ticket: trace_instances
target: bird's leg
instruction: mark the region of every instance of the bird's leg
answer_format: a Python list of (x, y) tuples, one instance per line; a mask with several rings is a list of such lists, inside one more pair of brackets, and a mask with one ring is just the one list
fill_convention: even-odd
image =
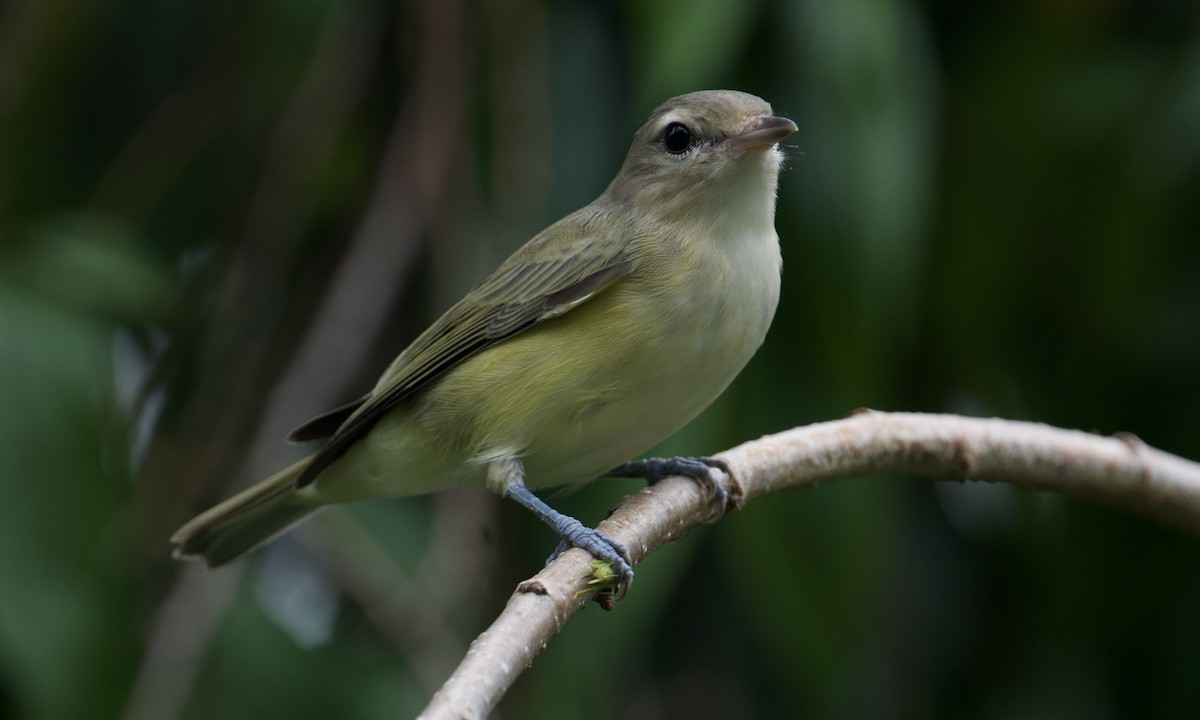
[(562, 538), (563, 543), (550, 557), (547, 562), (554, 560), (560, 552), (570, 546), (577, 547), (610, 564), (618, 579), (618, 595), (627, 592), (633, 580), (632, 560), (628, 551), (623, 545), (584, 525), (578, 520), (556, 511), (535, 495), (525, 486), (523, 466), (518, 458), (506, 458), (490, 462), (488, 469), (488, 481), (492, 487), (501, 489), (503, 495), (512, 499), (533, 513)]
[(718, 501), (722, 514), (727, 510), (729, 499), (729, 492), (725, 485), (713, 478), (709, 469), (716, 468), (732, 478), (731, 469), (725, 461), (717, 458), (703, 456), (695, 457), (648, 458), (629, 461), (605, 473), (606, 477), (644, 478), (650, 486), (669, 476), (678, 475), (693, 479), (706, 491), (711, 499)]

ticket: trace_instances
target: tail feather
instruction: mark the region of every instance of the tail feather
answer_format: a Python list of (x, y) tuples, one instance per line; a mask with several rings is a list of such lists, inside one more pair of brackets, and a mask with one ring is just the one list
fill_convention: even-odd
[(182, 559), (203, 559), (209, 567), (217, 567), (234, 560), (270, 540), (319, 508), (300, 502), (295, 495), (295, 481), (309, 461), (305, 459), (200, 514), (179, 528), (171, 538), (175, 557)]

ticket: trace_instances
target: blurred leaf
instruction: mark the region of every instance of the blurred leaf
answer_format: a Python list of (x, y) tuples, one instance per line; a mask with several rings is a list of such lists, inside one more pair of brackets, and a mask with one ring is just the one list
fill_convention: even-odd
[(67, 310), (0, 281), (0, 405), (6, 409), (0, 415), (0, 543), (0, 644), (17, 706), (29, 717), (68, 717), (93, 714), (112, 715), (123, 700), (138, 652), (137, 638), (127, 631), (133, 621), (121, 559), (128, 553), (118, 511), (130, 492), (119, 431), (112, 408), (109, 329), (79, 310)]
[(52, 218), (29, 233), (25, 241), (9, 252), (0, 271), (0, 278), (99, 316), (129, 320), (149, 321), (164, 318), (175, 296), (175, 289), (170, 279), (142, 255), (129, 232), (118, 223), (90, 215), (81, 214)]

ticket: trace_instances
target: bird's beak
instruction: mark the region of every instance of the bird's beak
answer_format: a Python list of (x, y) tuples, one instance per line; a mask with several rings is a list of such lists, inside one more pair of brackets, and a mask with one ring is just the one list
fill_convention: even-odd
[(730, 151), (740, 154), (754, 150), (762, 150), (773, 146), (798, 130), (797, 125), (791, 120), (785, 117), (777, 116), (765, 116), (756, 118), (749, 123), (740, 133), (729, 138), (726, 143)]

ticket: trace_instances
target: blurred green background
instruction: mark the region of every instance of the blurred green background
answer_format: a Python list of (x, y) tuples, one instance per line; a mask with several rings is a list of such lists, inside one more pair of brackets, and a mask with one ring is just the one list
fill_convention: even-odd
[[(595, 197), (613, 177), (639, 120), (669, 95), (724, 86), (760, 94), (801, 127), (787, 143), (777, 222), (785, 253), (784, 294), (768, 343), (727, 394), (662, 451), (707, 454), (759, 435), (869, 407), (1004, 416), (1108, 433), (1126, 430), (1167, 451), (1200, 459), (1200, 4), (1149, 0), (1030, 0), (1007, 3), (725, 0), (627, 2), (447, 1), (12, 0), (0, 7), (0, 718), (389, 718), (415, 715), (520, 580), (538, 568), (556, 540), (514, 505), (468, 490), (333, 509), (246, 561), (214, 573), (172, 562), (165, 539), (185, 518), (298, 455), (281, 437), (307, 417), (360, 394), (414, 334), (532, 233)], [(993, 486), (883, 477), (848, 480), (765, 499), (646, 560), (633, 594), (610, 615), (591, 607), (569, 624), (499, 706), (502, 717), (1197, 718), (1200, 707), (1200, 541), (1116, 510)], [(592, 524), (639, 483), (613, 480), (550, 501)]]

